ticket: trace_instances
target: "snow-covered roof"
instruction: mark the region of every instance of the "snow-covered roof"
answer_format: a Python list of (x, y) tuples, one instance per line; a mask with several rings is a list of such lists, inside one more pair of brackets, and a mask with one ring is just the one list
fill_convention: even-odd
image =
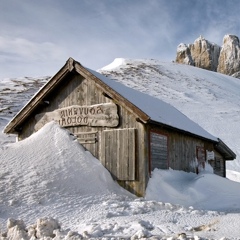
[(188, 117), (171, 105), (157, 98), (141, 92), (128, 87), (118, 82), (106, 77), (99, 73), (90, 69), (86, 69), (89, 71), (103, 82), (113, 89), (143, 112), (149, 116), (150, 120), (154, 122), (163, 124), (168, 126), (174, 128), (196, 135), (206, 139), (209, 139), (217, 142), (218, 140), (217, 138), (209, 133), (196, 123), (188, 118)]

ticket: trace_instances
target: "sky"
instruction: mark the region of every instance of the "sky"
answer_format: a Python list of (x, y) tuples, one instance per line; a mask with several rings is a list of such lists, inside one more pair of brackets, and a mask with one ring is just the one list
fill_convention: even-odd
[(0, 79), (11, 77), (19, 77), (28, 76), (33, 77), (54, 75), (65, 63), (68, 58), (72, 57), (87, 67), (96, 70), (109, 64), (116, 58), (142, 58), (155, 59), (168, 62), (175, 60), (177, 47), (181, 43), (192, 43), (201, 35), (208, 40), (221, 46), (224, 35), (229, 34), (240, 36), (239, 14), (240, 0), (227, 1), (223, 0), (183, 0), (179, 1), (173, 0), (83, 0), (57, 0), (53, 1), (43, 0), (39, 1), (27, 0), (0, 0)]

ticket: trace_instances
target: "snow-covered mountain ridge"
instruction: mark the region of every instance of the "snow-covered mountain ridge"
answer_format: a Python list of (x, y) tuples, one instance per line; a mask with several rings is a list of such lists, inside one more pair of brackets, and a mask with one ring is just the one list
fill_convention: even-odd
[(27, 102), (37, 91), (44, 84), (51, 78), (48, 76), (35, 78), (30, 77), (12, 78), (0, 79), (0, 144), (3, 145), (8, 142), (11, 142), (15, 140), (13, 137), (3, 134), (2, 131), (10, 119), (14, 117), (14, 116)]

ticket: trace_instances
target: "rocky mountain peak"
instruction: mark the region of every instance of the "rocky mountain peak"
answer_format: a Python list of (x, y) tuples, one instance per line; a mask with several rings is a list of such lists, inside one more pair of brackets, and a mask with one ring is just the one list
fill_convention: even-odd
[[(196, 66), (197, 67), (213, 71), (217, 70), (219, 54), (220, 54), (220, 47), (217, 45), (208, 41), (202, 36), (201, 36), (195, 40), (193, 44), (187, 44), (189, 45), (183, 44), (178, 45), (177, 52), (176, 62), (181, 63), (183, 63)], [(181, 46), (185, 45), (185, 50), (183, 47), (181, 52), (181, 56), (185, 56), (192, 60), (191, 62), (187, 63), (186, 61), (182, 61), (182, 57), (181, 59), (179, 52), (179, 47), (181, 45)]]
[(178, 63), (181, 63), (189, 65), (194, 65), (194, 61), (192, 59), (191, 53), (189, 48), (186, 44), (182, 43), (178, 45), (177, 50), (177, 55)]
[(235, 44), (236, 46), (238, 44), (239, 46), (239, 38), (237, 36), (233, 35), (225, 35), (223, 39), (223, 43), (225, 44), (231, 42)]
[(225, 35), (223, 39), (223, 46), (221, 47), (214, 43), (212, 43), (204, 38), (201, 34), (200, 37), (195, 40), (193, 44), (186, 44), (182, 43), (177, 47), (177, 51), (176, 62), (195, 66), (201, 68), (213, 71), (218, 72), (236, 77), (240, 77), (240, 47), (239, 38), (234, 35)]
[(237, 36), (231, 35), (225, 35), (223, 39), (223, 44), (219, 58), (219, 62), (217, 71), (228, 75), (234, 75), (236, 76), (240, 71), (240, 48), (239, 39)]

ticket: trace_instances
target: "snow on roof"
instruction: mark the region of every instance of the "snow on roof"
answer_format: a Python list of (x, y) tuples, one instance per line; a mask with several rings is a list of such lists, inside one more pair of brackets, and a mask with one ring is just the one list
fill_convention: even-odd
[(209, 133), (174, 107), (171, 105), (157, 98), (141, 92), (128, 87), (120, 83), (110, 79), (102, 75), (101, 74), (90, 69), (87, 69), (102, 81), (129, 101), (142, 111), (149, 116), (152, 121), (164, 124), (177, 129), (182, 130), (201, 137), (212, 140), (217, 142), (219, 140)]

